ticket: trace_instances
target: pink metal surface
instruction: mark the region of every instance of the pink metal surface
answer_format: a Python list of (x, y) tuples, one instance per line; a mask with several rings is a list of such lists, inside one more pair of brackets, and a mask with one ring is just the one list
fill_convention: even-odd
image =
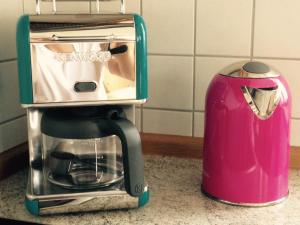
[[(221, 75), (216, 75), (209, 86), (206, 98), (205, 131), (203, 178), (202, 188), (209, 194), (219, 199), (236, 203), (263, 203), (275, 201), (282, 198), (288, 194), (289, 139), (290, 133), (291, 98), (290, 92), (287, 84), (283, 77), (260, 79), (226, 77)], [(282, 87), (281, 99), (272, 116), (265, 120), (259, 119), (250, 108), (245, 99), (241, 90), (241, 86), (249, 86), (255, 88)]]

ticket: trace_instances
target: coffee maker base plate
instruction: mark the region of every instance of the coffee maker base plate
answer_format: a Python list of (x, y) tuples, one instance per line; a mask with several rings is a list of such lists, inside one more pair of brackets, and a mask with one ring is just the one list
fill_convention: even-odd
[(36, 189), (35, 191), (35, 186), (38, 186), (33, 183), (39, 179), (34, 180), (32, 175), (37, 171), (32, 169), (29, 173), (27, 190), (25, 202), (25, 206), (30, 213), (34, 215), (44, 215), (64, 213), (95, 211), (103, 210), (124, 209), (136, 208), (144, 206), (149, 200), (149, 191), (147, 186), (145, 187), (144, 192), (140, 197), (133, 197), (128, 194), (125, 190), (123, 186), (118, 186), (105, 190), (96, 190), (84, 192), (74, 192), (65, 190), (60, 192), (57, 190), (64, 190), (62, 189), (53, 189), (52, 194), (48, 188), (47, 194), (39, 189), (38, 194)]

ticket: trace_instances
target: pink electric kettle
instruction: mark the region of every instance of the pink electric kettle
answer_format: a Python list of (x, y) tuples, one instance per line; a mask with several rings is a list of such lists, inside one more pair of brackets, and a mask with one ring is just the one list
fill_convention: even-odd
[(205, 128), (205, 135), (203, 159), (203, 177), (202, 190), (207, 196), (225, 203), (250, 206), (262, 206), (274, 204), (280, 202), (288, 196), (288, 180), (290, 123), (291, 111), (291, 95), (287, 83), (281, 74), (266, 64), (259, 62), (239, 62), (226, 68), (214, 77), (208, 89), (206, 97)]

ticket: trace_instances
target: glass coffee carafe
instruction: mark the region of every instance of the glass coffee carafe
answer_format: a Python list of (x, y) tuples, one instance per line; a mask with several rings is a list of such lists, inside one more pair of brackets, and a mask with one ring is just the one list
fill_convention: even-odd
[[(143, 191), (143, 176), (140, 172), (143, 165), (143, 161), (141, 157), (140, 140), (135, 127), (124, 117), (124, 113), (118, 108), (110, 107), (81, 107), (79, 108), (63, 108), (49, 109), (42, 115), (41, 127), (43, 143), (43, 172), (46, 179), (51, 183), (67, 189), (78, 190), (102, 188), (108, 188), (123, 181), (128, 192), (134, 193), (138, 194)], [(128, 145), (132, 146), (130, 151)]]
[(115, 135), (102, 138), (84, 139), (66, 139), (53, 137), (43, 134), (44, 159), (45, 161), (44, 174), (51, 183), (70, 189), (92, 189), (90, 188), (108, 187), (121, 181), (124, 173), (123, 170), (122, 155), (120, 139)]

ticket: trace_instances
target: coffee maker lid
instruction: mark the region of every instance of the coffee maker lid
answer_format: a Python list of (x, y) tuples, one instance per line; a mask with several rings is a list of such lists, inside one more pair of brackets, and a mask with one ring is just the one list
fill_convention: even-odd
[(266, 64), (258, 61), (242, 61), (240, 62), (234, 63), (220, 71), (219, 74), (225, 76), (233, 77), (246, 78), (271, 78), (280, 76), (280, 74), (277, 70)]
[(118, 117), (127, 118), (121, 107), (115, 106), (103, 106), (99, 107), (93, 106), (88, 107), (74, 107), (52, 108), (47, 109), (43, 114), (41, 120), (41, 132), (46, 135), (57, 138), (70, 139), (89, 139), (106, 137), (112, 135), (112, 130), (109, 124), (109, 120), (113, 118)]

